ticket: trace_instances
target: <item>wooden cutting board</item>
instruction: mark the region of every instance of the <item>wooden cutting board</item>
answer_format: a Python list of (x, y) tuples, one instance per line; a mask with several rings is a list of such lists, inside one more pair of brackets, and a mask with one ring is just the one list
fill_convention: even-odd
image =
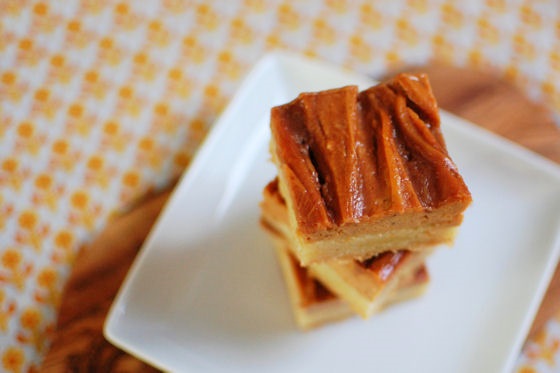
[[(53, 342), (44, 362), (43, 369), (49, 371), (93, 372), (120, 371), (149, 372), (156, 370), (113, 346), (106, 341), (102, 334), (102, 327), (109, 308), (129, 268), (151, 227), (172, 191), (171, 189), (158, 194), (148, 195), (125, 213), (111, 220), (104, 231), (87, 247), (79, 254), (62, 298), (57, 326), (53, 336)], [(424, 68), (415, 69), (428, 73), (441, 107), (560, 163), (560, 130), (556, 127), (550, 114), (545, 108), (529, 100), (517, 90), (499, 79), (490, 71), (484, 72), (460, 69), (434, 63)], [(534, 335), (552, 315), (560, 310), (560, 265), (556, 272), (531, 330), (530, 337)]]

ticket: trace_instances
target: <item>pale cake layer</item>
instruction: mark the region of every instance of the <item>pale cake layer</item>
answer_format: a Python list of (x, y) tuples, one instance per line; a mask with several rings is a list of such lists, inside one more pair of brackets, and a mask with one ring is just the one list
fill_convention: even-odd
[[(331, 291), (344, 300), (363, 318), (367, 318), (379, 310), (393, 291), (401, 279), (406, 278), (423, 262), (429, 251), (415, 253), (404, 250), (396, 252), (387, 252), (361, 262), (356, 260), (331, 260), (323, 262), (310, 264), (308, 268), (310, 273), (322, 283)], [(273, 187), (269, 186), (265, 190), (263, 200), (261, 204), (263, 226), (279, 247), (285, 242), (291, 243), (289, 236), (290, 229), (287, 222), (287, 213), (286, 208), (281, 197)], [(297, 251), (293, 251), (293, 255), (297, 255)], [(293, 244), (289, 248), (293, 250)]]
[(419, 297), (425, 293), (430, 280), (429, 274), (426, 265), (422, 265), (412, 275), (402, 280), (397, 288), (390, 296), (387, 302), (381, 310), (390, 305), (410, 300)]
[[(350, 237), (363, 236), (362, 240), (373, 238), (369, 247), (374, 251), (380, 243), (374, 235), (393, 230), (415, 230), (453, 227), (460, 224), (463, 212), (471, 201), (470, 193), (448, 153), (441, 133), (437, 106), (426, 77), (402, 74), (390, 81), (360, 92), (353, 86), (314, 93), (304, 93), (290, 103), (273, 108), (271, 114), (271, 155), (278, 168), (281, 192), (287, 203), (291, 225), (297, 239), (296, 244), (304, 250), (319, 241), (331, 240), (347, 247), (331, 253), (336, 254), (346, 252), (348, 256), (354, 256), (354, 245), (345, 245)], [(406, 246), (425, 246), (449, 241), (449, 235), (443, 235), (439, 243), (437, 238), (419, 234), (416, 242), (407, 234), (396, 234), (391, 249)], [(408, 242), (399, 244), (399, 237), (410, 237)], [(309, 261), (316, 260), (311, 253)]]
[[(306, 269), (300, 266), (296, 259), (292, 256), (284, 241), (279, 240), (275, 246), (278, 260), (280, 264), (284, 280), (286, 284), (295, 321), (298, 326), (305, 330), (347, 318), (354, 315), (352, 308), (345, 302), (331, 293), (317, 280), (310, 276)], [(410, 277), (404, 278), (398, 286), (387, 298), (380, 310), (390, 305), (417, 297), (423, 294), (429, 282), (429, 276), (425, 266), (421, 265)]]
[(457, 232), (457, 227), (452, 227), (428, 227), (420, 229), (400, 229), (385, 233), (368, 234), (346, 237), (342, 239), (335, 239), (313, 242), (303, 246), (298, 237), (291, 232), (293, 241), (298, 242), (294, 246), (298, 257), (303, 265), (311, 265), (333, 260), (349, 260), (353, 258), (361, 260), (390, 251), (397, 251), (404, 246), (410, 251), (419, 253), (432, 251), (435, 246), (444, 244), (452, 245)]

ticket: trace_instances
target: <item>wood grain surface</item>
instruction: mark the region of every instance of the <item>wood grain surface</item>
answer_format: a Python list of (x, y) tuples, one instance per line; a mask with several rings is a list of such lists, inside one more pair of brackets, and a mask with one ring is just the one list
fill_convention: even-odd
[[(149, 195), (126, 212), (112, 219), (101, 234), (79, 254), (62, 298), (57, 326), (51, 347), (44, 361), (42, 370), (61, 372), (151, 372), (156, 370), (108, 343), (102, 335), (102, 327), (109, 308), (128, 270), (151, 227), (171, 193), (170, 189), (155, 195)], [(529, 100), (516, 89), (500, 80), (492, 71), (483, 72), (453, 68), (445, 65), (434, 63), (427, 67), (413, 69), (428, 72), (436, 96), (441, 107), (560, 163), (560, 131), (545, 108)], [(560, 310), (560, 267), (558, 267), (531, 330), (530, 336), (534, 335), (552, 315)]]

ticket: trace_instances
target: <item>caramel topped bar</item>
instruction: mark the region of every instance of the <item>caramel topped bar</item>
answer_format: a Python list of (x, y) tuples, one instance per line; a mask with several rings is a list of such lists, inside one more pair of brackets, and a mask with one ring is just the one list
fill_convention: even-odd
[[(319, 326), (323, 324), (343, 319), (353, 315), (353, 310), (345, 301), (331, 292), (319, 281), (311, 276), (307, 268), (301, 267), (284, 240), (275, 240), (277, 255), (288, 290), (294, 316), (299, 327), (306, 329)], [(395, 303), (405, 301), (419, 296), (424, 292), (429, 281), (429, 275), (425, 265), (420, 265), (407, 276), (401, 279), (395, 289), (389, 294), (381, 305), (379, 310)]]
[(345, 224), (406, 211), (430, 210), (449, 202), (470, 202), (470, 193), (447, 152), (441, 132), (437, 105), (426, 77), (402, 74), (388, 82), (359, 93), (355, 86), (313, 93), (304, 93), (288, 104), (273, 108), (271, 124), (277, 159), (293, 201), (299, 230), (305, 233), (311, 233)]
[[(313, 93), (303, 93), (290, 103), (273, 108), (271, 112), (271, 152), (279, 172), (280, 190), (287, 201), (291, 216), (290, 220), (301, 245), (305, 246), (311, 242), (340, 237), (346, 233), (360, 240), (357, 251), (349, 254), (365, 257), (373, 253), (360, 251), (359, 246), (369, 245), (380, 252), (400, 246), (416, 247), (451, 241), (452, 235), (447, 231), (439, 231), (432, 229), (458, 226), (462, 219), (462, 213), (471, 202), (471, 195), (448, 152), (441, 131), (437, 104), (425, 75), (400, 74), (391, 80), (360, 92), (353, 86)], [(408, 239), (400, 242), (401, 233), (388, 234), (393, 242), (379, 245), (378, 239), (358, 238), (362, 234), (389, 233), (393, 230), (421, 228), (417, 241), (407, 232)], [(344, 254), (333, 252), (324, 257), (311, 255), (302, 262), (327, 259), (330, 255), (339, 256)], [(421, 230), (429, 226), (431, 234)]]
[[(311, 264), (304, 270), (299, 270), (297, 278), (303, 281), (308, 273), (340, 298), (345, 300), (355, 312), (366, 319), (379, 310), (403, 278), (409, 277), (412, 271), (422, 264), (428, 252), (412, 252), (404, 250), (393, 252), (385, 252), (369, 259), (362, 261), (352, 259), (348, 260), (332, 260)], [(278, 190), (278, 182), (276, 178), (265, 187), (261, 204), (261, 223), (269, 235), (278, 246), (286, 245), (291, 251), (291, 257), (295, 258), (297, 251), (295, 250), (291, 240), (287, 209), (285, 202)], [(325, 295), (322, 288), (312, 281), (306, 281), (306, 287), (302, 286), (301, 291), (306, 293), (306, 299), (314, 299)], [(296, 259), (291, 259), (296, 261), (298, 267), (303, 268)]]

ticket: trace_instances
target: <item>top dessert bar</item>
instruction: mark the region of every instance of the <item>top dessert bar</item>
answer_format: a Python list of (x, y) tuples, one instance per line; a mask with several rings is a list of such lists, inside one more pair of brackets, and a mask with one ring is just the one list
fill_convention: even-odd
[(298, 257), (303, 264), (335, 258), (347, 258), (364, 259), (385, 251), (402, 249), (419, 250), (441, 243), (451, 243), (454, 237), (455, 228), (460, 225), (464, 211), (471, 202), (471, 194), (448, 153), (441, 130), (437, 105), (426, 75), (401, 74), (388, 81), (360, 92), (355, 85), (313, 93), (302, 93), (294, 101), (273, 108), (271, 112), (271, 155), (277, 166), (281, 193), (287, 204)]

